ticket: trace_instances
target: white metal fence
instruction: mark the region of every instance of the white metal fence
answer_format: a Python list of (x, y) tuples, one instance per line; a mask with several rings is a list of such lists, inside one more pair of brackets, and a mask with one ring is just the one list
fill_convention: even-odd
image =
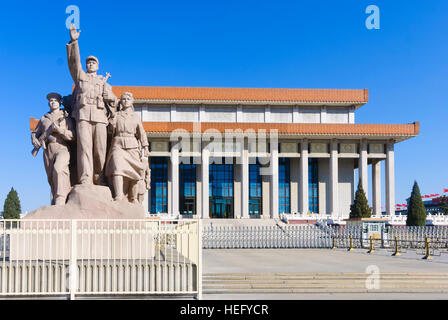
[[(314, 220), (318, 222), (325, 223), (332, 223), (336, 224), (345, 225), (349, 215), (343, 216), (333, 216), (325, 214), (311, 213), (306, 214), (300, 213), (296, 213), (290, 214), (282, 213), (279, 218), (286, 223), (294, 223), (295, 221)], [(440, 213), (434, 214), (427, 214), (426, 223), (428, 226), (432, 225), (437, 226), (448, 226), (448, 215), (444, 215)], [(404, 226), (406, 225), (407, 216), (398, 214), (390, 215), (386, 215), (372, 215), (372, 218), (376, 218), (387, 219), (391, 225)]]
[(207, 249), (225, 249), (248, 248), (330, 248), (332, 244), (332, 237), (335, 230), (328, 227), (324, 228), (316, 225), (288, 225), (250, 226), (228, 225), (220, 226), (204, 225), (203, 230), (203, 247)]
[[(361, 226), (339, 225), (319, 225), (282, 225), (260, 226), (220, 225), (216, 226), (208, 225), (204, 225), (203, 230), (203, 248), (208, 249), (266, 248), (331, 248), (334, 246), (347, 248), (351, 246), (355, 248), (362, 248), (368, 238)], [(381, 243), (384, 245), (390, 245), (390, 243), (396, 236), (398, 240), (405, 241), (424, 242), (426, 238), (437, 241), (441, 240), (448, 241), (448, 226), (425, 226), (421, 227), (389, 226), (382, 236), (382, 240), (389, 240)], [(353, 241), (350, 245), (350, 237)]]
[(72, 300), (77, 296), (138, 295), (193, 295), (201, 298), (201, 222), (197, 220), (156, 220), (142, 219), (140, 220), (4, 220), (0, 222), (0, 297), (49, 295), (54, 296), (69, 296)]

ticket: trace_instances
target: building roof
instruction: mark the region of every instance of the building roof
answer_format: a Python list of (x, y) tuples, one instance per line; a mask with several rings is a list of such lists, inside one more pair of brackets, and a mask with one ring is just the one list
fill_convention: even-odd
[(324, 104), (347, 105), (354, 105), (358, 107), (368, 102), (369, 96), (368, 89), (283, 89), (261, 88), (217, 88), (195, 87), (149, 87), (127, 86), (113, 86), (113, 93), (118, 97), (124, 92), (128, 91), (133, 93), (134, 99), (148, 102), (195, 103), (201, 102), (228, 103), (277, 104)]
[[(142, 122), (146, 132), (160, 134), (169, 134), (175, 130), (183, 130), (189, 132), (199, 132), (203, 133), (207, 131), (216, 130), (223, 133), (227, 130), (240, 130), (244, 131), (252, 129), (256, 131), (265, 130), (267, 134), (273, 130), (277, 130), (279, 135), (290, 135), (308, 137), (306, 136), (361, 138), (361, 137), (394, 138), (397, 142), (419, 135), (419, 122), (415, 122), (411, 124), (323, 124), (319, 123), (315, 124), (303, 123), (243, 123), (203, 122), (199, 123), (187, 122)], [(38, 119), (30, 118), (30, 129), (34, 130), (38, 123)]]
[(177, 129), (184, 130), (188, 132), (205, 132), (213, 129), (223, 133), (227, 130), (240, 130), (245, 131), (252, 128), (254, 131), (265, 130), (268, 134), (272, 130), (278, 130), (278, 133), (284, 135), (295, 135), (312, 136), (316, 135), (323, 136), (363, 136), (394, 137), (401, 141), (419, 134), (419, 122), (415, 122), (411, 124), (331, 124), (287, 123), (237, 123), (207, 122), (196, 123), (190, 122), (142, 122), (146, 132), (161, 133), (169, 133)]

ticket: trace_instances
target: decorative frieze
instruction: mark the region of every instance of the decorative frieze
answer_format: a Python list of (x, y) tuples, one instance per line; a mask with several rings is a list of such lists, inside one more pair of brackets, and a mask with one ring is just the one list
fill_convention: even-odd
[(340, 146), (340, 152), (343, 153), (356, 153), (356, 144), (354, 143), (341, 143)]
[(310, 143), (310, 153), (328, 153), (328, 147), (326, 143)]
[(180, 148), (181, 152), (201, 152), (200, 143), (201, 142), (192, 142), (190, 139), (180, 140)]
[(150, 144), (151, 148), (151, 152), (168, 152), (169, 150), (169, 145), (168, 141), (151, 141)]
[(283, 153), (297, 153), (298, 151), (298, 144), (293, 142), (284, 142), (280, 143), (280, 152)]
[(249, 152), (252, 153), (264, 153), (268, 152), (267, 145), (267, 143), (262, 141), (259, 141), (255, 142), (250, 142), (249, 145)]
[(235, 152), (240, 151), (241, 147), (240, 149), (239, 143), (235, 144), (234, 142), (212, 142), (210, 145), (210, 151), (213, 152)]
[(382, 144), (376, 143), (374, 144), (369, 144), (369, 153), (382, 154), (384, 153), (384, 145)]

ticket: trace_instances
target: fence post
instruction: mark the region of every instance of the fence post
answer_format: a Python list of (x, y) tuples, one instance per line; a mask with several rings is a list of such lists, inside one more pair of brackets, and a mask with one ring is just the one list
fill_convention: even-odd
[(335, 236), (333, 233), (332, 241), (332, 245), (331, 249), (335, 249), (336, 248), (335, 241)]
[(398, 238), (399, 237), (395, 236), (395, 250), (393, 254), (391, 255), (394, 256), (401, 256), (401, 253), (399, 251), (398, 242)]
[(70, 271), (69, 275), (70, 279), (69, 278), (70, 286), (70, 298), (71, 300), (75, 300), (75, 295), (76, 291), (78, 274), (77, 269), (77, 257), (76, 259), (77, 253), (77, 220), (71, 220), (71, 241), (70, 264)]
[(349, 246), (349, 247), (348, 251), (352, 251), (354, 250), (353, 247), (353, 238), (351, 234), (349, 238), (350, 239)]
[(369, 240), (370, 244), (369, 242), (369, 249), (368, 253), (370, 254), (375, 252), (373, 245), (373, 239), (371, 235), (370, 234)]
[(426, 255), (422, 258), (424, 259), (429, 260), (433, 259), (432, 258), (430, 254), (430, 244), (429, 239), (426, 235), (425, 240)]

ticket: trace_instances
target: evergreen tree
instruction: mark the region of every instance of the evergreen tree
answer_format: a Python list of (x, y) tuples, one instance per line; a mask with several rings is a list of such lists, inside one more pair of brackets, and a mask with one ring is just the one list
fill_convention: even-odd
[(406, 226), (426, 226), (426, 210), (423, 203), (418, 185), (415, 180), (413, 187), (411, 195), (408, 206), (407, 215)]
[(363, 182), (359, 181), (358, 186), (358, 188), (356, 192), (354, 202), (350, 207), (350, 218), (367, 218), (371, 217), (371, 210), (368, 204), (367, 198), (364, 189), (363, 191), (362, 183)]
[(8, 194), (4, 203), (3, 214), (3, 219), (20, 219), (21, 207), (17, 192), (12, 187), (10, 191)]
[(439, 207), (442, 214), (447, 215), (448, 215), (448, 198), (445, 196), (439, 197), (440, 203)]

